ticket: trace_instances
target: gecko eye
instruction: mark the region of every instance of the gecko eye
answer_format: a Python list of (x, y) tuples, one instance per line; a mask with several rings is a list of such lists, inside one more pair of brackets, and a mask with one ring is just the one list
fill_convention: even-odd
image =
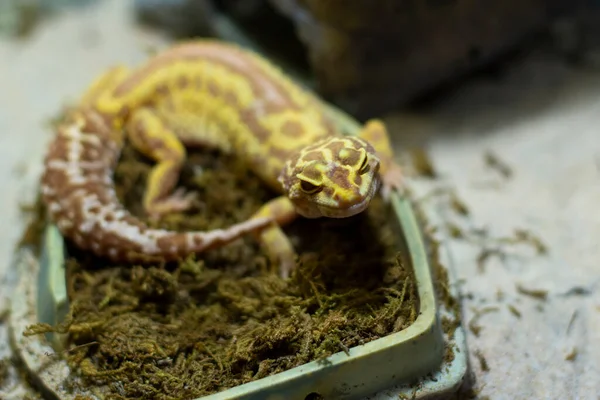
[(322, 188), (322, 186), (314, 184), (304, 180), (300, 180), (300, 187), (302, 191), (308, 194), (313, 194), (319, 192)]
[(370, 167), (368, 157), (365, 157), (358, 171), (359, 174), (362, 175), (366, 173), (370, 170)]

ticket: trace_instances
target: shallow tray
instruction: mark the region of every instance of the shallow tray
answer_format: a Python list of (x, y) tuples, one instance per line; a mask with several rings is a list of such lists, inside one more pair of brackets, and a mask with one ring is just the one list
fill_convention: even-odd
[[(402, 396), (418, 399), (452, 393), (460, 384), (466, 372), (466, 352), (463, 333), (460, 327), (454, 335), (455, 357), (451, 363), (444, 363), (445, 341), (440, 322), (440, 311), (437, 304), (426, 250), (416, 217), (408, 199), (392, 193), (392, 208), (396, 223), (398, 249), (403, 255), (405, 264), (413, 268), (419, 299), (419, 314), (415, 322), (404, 330), (365, 344), (349, 349), (349, 353), (339, 352), (322, 361), (311, 362), (275, 375), (229, 389), (213, 395), (202, 397), (203, 400), (243, 400), (274, 399), (299, 400), (324, 398), (329, 399), (359, 399), (368, 396), (372, 399), (398, 398)], [(22, 256), (18, 264), (21, 278), (13, 296), (10, 320), (12, 344), (28, 370), (50, 398), (71, 399), (77, 394), (64, 392), (62, 383), (71, 371), (63, 360), (47, 356), (60, 349), (61, 339), (54, 335), (23, 337), (22, 333), (27, 325), (40, 321), (52, 324), (61, 322), (69, 308), (65, 278), (64, 251), (63, 239), (54, 225), (48, 225), (44, 235), (41, 256), (35, 263), (28, 255), (27, 266), (23, 266)], [(346, 134), (355, 135), (361, 127), (353, 119), (333, 107), (330, 112)], [(38, 277), (36, 286), (32, 274)]]
[[(317, 393), (325, 399), (358, 399), (363, 398), (377, 400), (405, 398), (420, 399), (445, 397), (455, 392), (464, 378), (467, 368), (464, 332), (460, 326), (444, 345), (437, 312), (449, 312), (436, 307), (431, 279), (421, 236), (406, 236), (404, 242), (412, 260), (420, 298), (420, 314), (414, 324), (404, 330), (361, 346), (350, 349), (349, 356), (342, 352), (333, 355), (324, 362), (312, 362), (269, 377), (202, 398), (206, 400), (245, 399), (318, 399)], [(66, 393), (62, 384), (71, 372), (63, 359), (51, 356), (61, 349), (59, 338), (53, 335), (25, 337), (21, 334), (27, 326), (39, 321), (51, 323), (60, 322), (68, 307), (64, 277), (63, 249), (62, 239), (55, 226), (49, 225), (45, 231), (43, 251), (44, 255), (37, 259), (27, 250), (22, 250), (16, 262), (20, 278), (13, 294), (9, 322), (11, 344), (15, 352), (32, 379), (49, 399), (74, 399), (77, 393)], [(396, 198), (394, 205), (405, 229), (418, 229), (414, 215), (407, 201)], [(445, 346), (453, 346), (455, 357), (451, 362), (442, 361)], [(450, 273), (450, 286), (453, 291), (456, 286)], [(33, 278), (38, 275), (39, 286)]]

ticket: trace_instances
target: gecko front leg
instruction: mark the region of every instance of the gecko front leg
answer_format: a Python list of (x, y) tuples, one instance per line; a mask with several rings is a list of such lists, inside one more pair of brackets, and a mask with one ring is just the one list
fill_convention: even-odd
[(187, 210), (191, 205), (194, 198), (193, 194), (186, 194), (181, 190), (173, 191), (177, 183), (181, 169), (185, 161), (186, 155), (185, 148), (177, 136), (150, 108), (140, 108), (133, 113), (127, 123), (127, 134), (133, 145), (140, 152), (156, 161), (157, 165), (153, 167), (148, 177), (146, 190), (143, 199), (143, 206), (147, 214), (154, 219), (171, 212), (178, 212)]
[(367, 121), (359, 135), (359, 137), (369, 142), (374, 148), (380, 160), (380, 174), (382, 182), (381, 195), (387, 202), (392, 190), (396, 190), (400, 193), (404, 193), (404, 177), (401, 166), (395, 161), (393, 151), (389, 137), (388, 131), (382, 121), (375, 119)]
[(296, 253), (288, 237), (283, 231), (281, 227), (290, 223), (297, 218), (297, 214), (291, 201), (285, 195), (271, 200), (261, 207), (251, 218), (265, 217), (269, 217), (273, 219), (273, 223), (267, 227), (258, 232), (255, 236), (273, 264), (279, 266), (280, 275), (283, 279), (287, 279), (294, 268), (296, 263)]

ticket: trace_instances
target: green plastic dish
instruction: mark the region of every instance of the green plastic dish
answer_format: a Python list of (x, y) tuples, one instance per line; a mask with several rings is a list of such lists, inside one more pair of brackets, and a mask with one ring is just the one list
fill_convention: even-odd
[[(415, 399), (421, 399), (453, 393), (460, 385), (466, 372), (466, 349), (463, 330), (459, 328), (454, 334), (453, 343), (445, 344), (439, 320), (440, 311), (436, 304), (428, 261), (415, 216), (408, 201), (395, 196), (393, 204), (403, 234), (398, 236), (400, 246), (404, 247), (415, 273), (420, 301), (420, 313), (416, 321), (404, 330), (351, 349), (348, 354), (341, 352), (331, 356), (324, 362), (312, 362), (278, 374), (201, 398), (203, 400), (273, 400), (278, 399), (307, 400), (318, 394), (325, 399), (398, 399), (402, 395)], [(73, 399), (76, 393), (68, 393), (61, 389), (70, 371), (64, 360), (47, 357), (63, 348), (58, 337), (22, 337), (27, 325), (40, 321), (52, 324), (61, 322), (68, 308), (66, 288), (62, 238), (54, 225), (47, 225), (42, 254), (37, 262), (31, 257), (20, 258), (19, 265), (21, 278), (13, 296), (9, 323), (13, 348), (40, 386), (55, 399)], [(445, 345), (454, 345), (455, 357), (451, 363), (443, 363)], [(39, 277), (37, 286), (32, 278), (36, 273)]]

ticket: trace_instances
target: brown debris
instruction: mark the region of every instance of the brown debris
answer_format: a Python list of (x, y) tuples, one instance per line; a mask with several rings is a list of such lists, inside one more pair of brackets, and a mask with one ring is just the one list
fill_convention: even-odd
[(578, 355), (578, 349), (575, 347), (573, 347), (569, 353), (565, 356), (565, 360), (568, 361), (575, 361)]
[(489, 367), (487, 360), (483, 354), (479, 350), (475, 352), (475, 356), (476, 356), (480, 364), (481, 369), (483, 372), (487, 372), (490, 370)]
[(455, 191), (450, 192), (450, 205), (452, 209), (461, 215), (465, 216), (469, 216), (470, 212), (468, 208), (464, 202), (459, 198)]
[(546, 301), (548, 295), (548, 291), (539, 289), (528, 289), (519, 284), (516, 284), (516, 288), (519, 293), (525, 295), (529, 296), (538, 300)]
[(488, 313), (498, 311), (498, 307), (493, 306), (488, 306), (474, 311), (474, 315), (471, 319), (468, 324), (469, 330), (477, 337), (479, 337), (480, 333), (483, 328), (478, 324), (478, 320), (484, 315)]
[(488, 259), (493, 256), (496, 256), (503, 260), (505, 259), (505, 253), (501, 249), (497, 248), (483, 248), (479, 253), (476, 260), (477, 266), (479, 272), (485, 272), (485, 265)]
[(453, 222), (449, 222), (445, 224), (450, 236), (455, 239), (463, 239), (467, 236), (464, 230), (456, 224), (452, 223)]
[(541, 239), (529, 231), (524, 229), (515, 229), (513, 236), (500, 238), (497, 242), (511, 245), (522, 244), (526, 244), (532, 246), (535, 250), (538, 255), (548, 254), (548, 249)]
[(522, 317), (522, 313), (514, 306), (509, 304), (507, 306), (509, 310), (515, 317), (520, 318)]
[(567, 335), (570, 334), (571, 331), (576, 319), (578, 315), (578, 311), (576, 309), (572, 314), (568, 323), (566, 331)]
[(438, 175), (428, 154), (426, 150), (422, 148), (416, 148), (411, 150), (411, 158), (414, 170), (418, 176), (422, 176), (430, 178), (436, 178)]
[(541, 239), (530, 232), (526, 230), (521, 229), (517, 229), (515, 232), (515, 236), (517, 241), (521, 241), (525, 243), (528, 243), (535, 248), (538, 254), (547, 254), (548, 250), (547, 246), (543, 243)]
[(499, 158), (494, 152), (490, 151), (486, 151), (484, 154), (484, 161), (487, 166), (499, 172), (504, 178), (508, 179), (513, 176), (513, 171), (511, 167)]

